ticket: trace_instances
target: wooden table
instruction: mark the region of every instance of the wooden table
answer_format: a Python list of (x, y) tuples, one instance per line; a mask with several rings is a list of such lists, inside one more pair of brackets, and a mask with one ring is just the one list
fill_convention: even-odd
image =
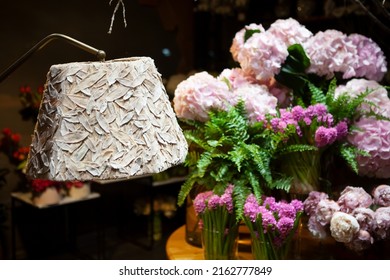
[[(203, 249), (192, 245), (186, 242), (185, 237), (185, 224), (173, 232), (169, 237), (166, 244), (166, 252), (168, 260), (204, 260)], [(238, 257), (241, 260), (248, 260), (253, 259), (250, 252), (240, 252), (239, 250)]]

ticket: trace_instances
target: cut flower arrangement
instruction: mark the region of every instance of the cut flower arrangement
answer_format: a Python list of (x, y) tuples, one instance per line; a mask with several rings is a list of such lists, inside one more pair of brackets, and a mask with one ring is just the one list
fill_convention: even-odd
[(178, 204), (182, 205), (192, 189), (199, 185), (221, 196), (229, 185), (233, 185), (232, 196), (237, 221), (243, 220), (245, 200), (252, 194), (262, 206), (264, 197), (282, 193), (307, 196), (311, 191), (322, 191), (325, 185), (332, 190), (332, 182), (327, 181), (325, 168), (332, 165), (335, 158), (342, 158), (348, 167), (358, 175), (386, 179), (390, 178), (390, 156), (389, 135), (390, 101), (386, 87), (379, 84), (387, 71), (386, 58), (377, 44), (361, 34), (346, 35), (336, 30), (328, 30), (314, 34), (295, 20), (290, 18), (277, 20), (267, 30), (260, 24), (251, 24), (238, 31), (233, 40), (231, 48), (232, 57), (238, 64), (237, 68), (225, 69), (215, 77), (206, 72), (196, 73), (180, 83), (175, 90), (174, 109), (183, 126), (190, 149), (185, 163), (189, 170), (189, 174), (179, 193)]

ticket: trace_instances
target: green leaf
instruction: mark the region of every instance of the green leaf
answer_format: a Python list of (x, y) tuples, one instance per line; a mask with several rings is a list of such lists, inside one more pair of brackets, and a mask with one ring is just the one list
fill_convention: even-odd
[(251, 37), (255, 34), (257, 33), (261, 33), (262, 32), (258, 29), (246, 29), (245, 33), (244, 34), (244, 42), (245, 42)]

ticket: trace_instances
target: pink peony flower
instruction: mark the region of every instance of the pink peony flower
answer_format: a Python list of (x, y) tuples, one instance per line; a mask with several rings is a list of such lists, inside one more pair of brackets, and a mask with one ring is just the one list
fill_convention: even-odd
[(364, 230), (359, 230), (358, 232), (353, 238), (351, 242), (345, 243), (346, 247), (354, 251), (358, 251), (356, 252), (362, 251), (369, 248), (374, 242), (374, 239), (368, 231)]
[(359, 34), (352, 34), (347, 37), (357, 48), (357, 56), (358, 58), (356, 67), (354, 66), (356, 72), (355, 77), (364, 77), (371, 80), (380, 81), (382, 80), (387, 71), (387, 65), (386, 58), (383, 52), (377, 44), (371, 39)]
[(307, 215), (311, 216), (315, 214), (317, 206), (320, 201), (324, 199), (328, 199), (329, 197), (326, 193), (322, 192), (315, 191), (311, 191), (308, 196), (303, 203), (305, 212)]
[(372, 204), (372, 198), (363, 188), (359, 187), (355, 187), (347, 186), (341, 193), (339, 198), (337, 202), (340, 206), (340, 211), (347, 213), (352, 213), (355, 208), (364, 207), (370, 207)]
[(229, 102), (233, 97), (226, 83), (218, 80), (206, 72), (201, 72), (191, 76), (187, 79), (181, 82), (177, 87), (175, 91), (175, 95), (173, 100), (174, 104), (174, 108), (177, 115), (180, 118), (203, 121), (203, 122), (208, 120), (208, 112), (212, 109), (228, 110)]
[(378, 185), (373, 191), (374, 203), (379, 206), (386, 207), (390, 206), (390, 186), (388, 185)]
[(367, 111), (371, 109), (378, 114), (381, 114), (385, 116), (390, 117), (390, 100), (387, 94), (386, 88), (382, 86), (375, 81), (371, 80), (359, 79), (352, 79), (344, 85), (340, 85), (336, 88), (335, 93), (336, 98), (345, 93), (352, 97), (356, 97), (367, 90), (371, 91), (369, 95), (365, 99), (376, 105), (377, 106), (371, 106), (368, 104), (362, 104), (360, 110)]
[(367, 118), (362, 118), (354, 124), (357, 128), (352, 134), (347, 137), (347, 139), (350, 143), (358, 148), (367, 152), (371, 155), (367, 156), (358, 156), (357, 158), (359, 173), (360, 175), (364, 176), (380, 178), (390, 178), (390, 121), (380, 120), (371, 117)]
[(390, 207), (379, 207), (375, 212), (375, 216), (373, 222), (372, 228), (375, 235), (378, 239), (385, 239), (390, 237)]
[(360, 227), (362, 230), (371, 231), (373, 219), (374, 219), (375, 213), (372, 209), (363, 207), (357, 207), (359, 208), (355, 208), (352, 213), (352, 216), (354, 216), (358, 222)]
[(334, 239), (339, 242), (347, 243), (352, 241), (354, 237), (354, 236), (360, 229), (360, 227), (357, 221), (353, 216), (343, 212), (335, 212), (330, 222), (330, 228), (331, 234)]
[(315, 213), (316, 220), (320, 225), (324, 226), (330, 223), (331, 220), (334, 213), (339, 211), (340, 207), (335, 201), (327, 199), (324, 199), (320, 200), (316, 208)]
[(357, 47), (348, 39), (346, 35), (339, 31), (335, 30), (327, 30), (325, 31), (320, 31), (306, 41), (303, 45), (307, 55), (310, 58), (311, 64), (307, 71), (310, 73), (314, 73), (320, 76), (325, 76), (328, 80), (333, 77), (335, 72), (339, 72), (343, 73), (343, 78), (345, 79), (352, 78), (356, 74), (353, 66), (357, 64)]

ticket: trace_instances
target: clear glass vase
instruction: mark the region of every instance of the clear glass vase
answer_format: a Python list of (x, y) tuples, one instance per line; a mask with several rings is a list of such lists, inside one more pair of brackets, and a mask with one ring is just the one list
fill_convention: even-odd
[(238, 236), (239, 238), (238, 229), (238, 225), (234, 226), (221, 231), (218, 227), (209, 226), (211, 227), (202, 227), (202, 245), (204, 253), (204, 260), (234, 260), (238, 258)]

